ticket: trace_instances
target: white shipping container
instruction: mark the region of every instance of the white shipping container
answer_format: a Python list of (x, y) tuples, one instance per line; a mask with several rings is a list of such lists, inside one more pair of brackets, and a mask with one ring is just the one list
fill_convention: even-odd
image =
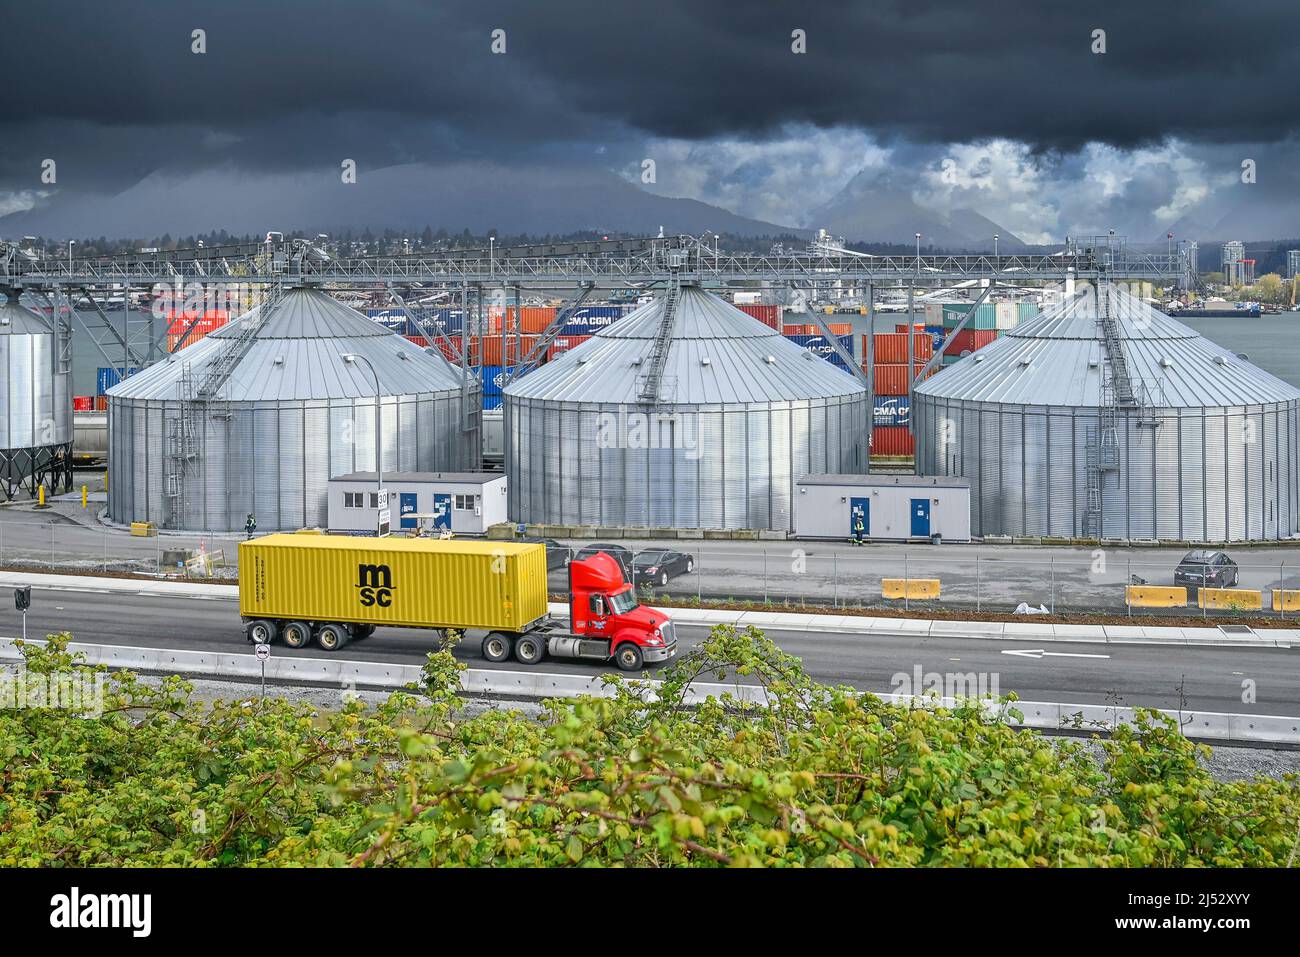
[(995, 306), (995, 330), (1008, 330), (1016, 327), (1019, 320), (1019, 312), (1017, 302), (997, 302)]

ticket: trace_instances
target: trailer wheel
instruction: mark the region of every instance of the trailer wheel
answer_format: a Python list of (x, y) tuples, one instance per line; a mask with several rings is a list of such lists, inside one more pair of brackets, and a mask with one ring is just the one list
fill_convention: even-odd
[(357, 640), (362, 640), (371, 637), (375, 630), (375, 625), (359, 625), (354, 628), (353, 637)]
[(619, 669), (625, 671), (638, 671), (642, 669), (644, 661), (641, 650), (634, 644), (630, 642), (625, 642), (616, 649), (615, 656), (615, 662)]
[(482, 644), (482, 657), (491, 662), (499, 662), (507, 660), (513, 651), (513, 642), (510, 637), (499, 632), (491, 632), (484, 637)]
[(279, 629), (274, 621), (263, 619), (258, 619), (249, 623), (246, 628), (246, 636), (249, 642), (257, 644), (271, 644), (277, 636)]
[(545, 655), (546, 646), (543, 640), (533, 635), (525, 635), (516, 639), (514, 651), (516, 659), (521, 663), (527, 665), (535, 665), (542, 661)]
[(297, 649), (305, 647), (309, 644), (312, 636), (312, 629), (308, 623), (300, 621), (291, 621), (283, 627), (282, 636), (286, 647)]
[(348, 639), (347, 631), (342, 625), (335, 623), (329, 623), (321, 626), (317, 634), (317, 642), (322, 649), (330, 652), (337, 651), (347, 643)]

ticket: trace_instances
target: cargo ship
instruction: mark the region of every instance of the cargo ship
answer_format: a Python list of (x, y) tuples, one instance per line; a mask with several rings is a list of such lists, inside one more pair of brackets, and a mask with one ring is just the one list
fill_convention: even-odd
[(1178, 302), (1171, 302), (1165, 308), (1166, 313), (1172, 317), (1199, 318), (1252, 318), (1261, 316), (1261, 304), (1254, 302), (1229, 302), (1225, 300), (1208, 300), (1191, 305), (1184, 305)]

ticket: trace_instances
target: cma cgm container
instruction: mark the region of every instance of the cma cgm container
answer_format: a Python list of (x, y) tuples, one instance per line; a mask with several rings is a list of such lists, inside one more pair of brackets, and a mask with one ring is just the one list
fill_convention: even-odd
[(904, 426), (910, 425), (910, 400), (908, 396), (885, 396), (877, 395), (874, 399), (874, 406), (873, 423), (875, 427)]
[(569, 563), (569, 619), (567, 626), (549, 615), (546, 549), (542, 544), (417, 538), (364, 538), (313, 534), (278, 534), (239, 543), (240, 612), (249, 642), (269, 643), (280, 636), (289, 648), (302, 648), (314, 641), (329, 653), (354, 640), (367, 638), (379, 626), (437, 630), (487, 631), (481, 643), (483, 658), (496, 663), (512, 656), (522, 664), (536, 665), (549, 656), (614, 662), (622, 671), (640, 671), (645, 664), (670, 660), (677, 652), (674, 625), (665, 613), (638, 605), (633, 585), (625, 580), (616, 561), (605, 552)]
[[(808, 351), (813, 352), (840, 368), (845, 367), (830, 342), (825, 336), (817, 335), (792, 335), (787, 334), (786, 338)], [(837, 337), (845, 351), (852, 357), (852, 335)]]
[(501, 406), (502, 392), (508, 376), (513, 373), (515, 366), (504, 367), (499, 365), (484, 365), (482, 369), (483, 401), (483, 409), (495, 409)]
[(592, 335), (601, 331), (620, 319), (629, 312), (629, 307), (624, 305), (589, 305), (578, 307), (567, 316), (561, 333), (568, 335)]

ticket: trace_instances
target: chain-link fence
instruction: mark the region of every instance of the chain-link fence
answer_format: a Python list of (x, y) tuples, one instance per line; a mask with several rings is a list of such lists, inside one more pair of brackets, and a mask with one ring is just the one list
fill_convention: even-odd
[[(1300, 549), (1245, 550), (1232, 558), (1183, 563), (1183, 551), (1139, 549), (1056, 550), (1016, 546), (851, 546), (840, 543), (673, 542), (669, 545), (607, 543), (645, 601), (662, 595), (673, 599), (821, 610), (836, 608), (919, 611), (940, 609), (988, 614), (1035, 613), (1221, 618), (1248, 614), (1300, 619)], [(38, 570), (44, 567), (93, 572), (130, 572), (177, 577), (235, 579), (239, 536), (165, 534), (138, 538), (121, 531), (63, 523), (0, 522), (0, 565)], [(551, 546), (551, 591), (561, 593), (568, 590), (564, 559), (582, 554), (588, 543), (566, 542)]]

